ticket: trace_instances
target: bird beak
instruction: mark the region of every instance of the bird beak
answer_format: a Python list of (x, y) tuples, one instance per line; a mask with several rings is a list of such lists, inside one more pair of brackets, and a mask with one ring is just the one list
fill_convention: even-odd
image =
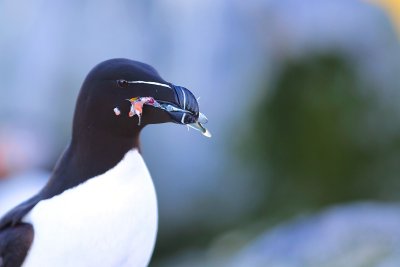
[[(141, 118), (143, 110), (143, 105), (149, 105), (161, 109), (167, 113), (172, 121), (176, 123), (186, 125), (200, 132), (207, 137), (211, 137), (211, 134), (203, 125), (207, 123), (208, 119), (203, 113), (199, 112), (199, 107), (198, 102), (192, 92), (185, 88), (180, 86), (176, 86), (172, 84), (164, 84), (153, 82), (135, 81), (131, 81), (131, 83), (147, 83), (167, 87), (172, 90), (173, 95), (172, 97), (168, 97), (169, 101), (158, 99), (148, 96), (139, 96), (127, 99), (131, 104), (128, 116), (131, 117), (138, 116), (138, 125), (141, 125)], [(121, 114), (121, 110), (116, 106), (113, 111), (117, 117)]]
[(177, 97), (177, 103), (171, 103), (159, 101), (161, 108), (168, 112), (173, 122), (189, 126), (189, 127), (201, 132), (205, 137), (211, 137), (211, 133), (202, 125), (207, 123), (208, 121), (207, 117), (203, 113), (199, 112), (199, 106), (197, 100), (191, 91), (183, 87), (179, 86), (172, 85), (172, 89), (174, 90)]

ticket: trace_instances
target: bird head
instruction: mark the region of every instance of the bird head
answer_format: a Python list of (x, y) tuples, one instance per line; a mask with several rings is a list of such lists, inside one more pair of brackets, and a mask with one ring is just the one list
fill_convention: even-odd
[(94, 131), (106, 131), (123, 136), (130, 136), (135, 134), (147, 125), (170, 122), (187, 125), (200, 131), (206, 136), (211, 136), (203, 125), (208, 119), (200, 112), (198, 102), (193, 93), (183, 86), (177, 86), (162, 79), (155, 69), (147, 64), (127, 59), (112, 59), (103, 62), (94, 67), (87, 76), (82, 86), (76, 106), (74, 120), (74, 129), (88, 129)]

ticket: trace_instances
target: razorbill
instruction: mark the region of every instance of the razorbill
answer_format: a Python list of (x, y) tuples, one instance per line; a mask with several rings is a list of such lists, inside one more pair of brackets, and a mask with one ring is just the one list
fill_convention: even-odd
[(197, 100), (189, 90), (163, 80), (154, 68), (146, 64), (126, 59), (112, 59), (96, 65), (88, 74), (81, 88), (76, 105), (73, 121), (72, 136), (70, 143), (56, 165), (49, 181), (40, 192), (7, 213), (0, 221), (0, 267), (22, 267), (65, 266), (77, 267), (104, 266), (148, 266), (155, 243), (158, 219), (156, 194), (150, 174), (140, 154), (139, 134), (146, 125), (170, 122), (191, 126), (209, 137), (209, 132), (201, 125), (208, 120), (200, 113)]

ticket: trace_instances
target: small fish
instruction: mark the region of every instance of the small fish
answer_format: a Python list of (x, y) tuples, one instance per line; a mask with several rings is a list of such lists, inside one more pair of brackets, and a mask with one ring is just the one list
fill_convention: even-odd
[(191, 128), (201, 132), (201, 134), (209, 138), (213, 137), (212, 136), (212, 135), (201, 123), (197, 121), (197, 122), (189, 124), (186, 125), (190, 127), (191, 127)]
[[(130, 110), (128, 114), (129, 118), (137, 115), (139, 120), (138, 125), (142, 124), (141, 123), (141, 119), (143, 111), (143, 105), (148, 105), (165, 110), (169, 112), (177, 112), (190, 113), (189, 111), (178, 108), (168, 104), (161, 104), (157, 102), (154, 98), (150, 97), (135, 97), (130, 99), (127, 99), (131, 104)], [(189, 130), (189, 127), (201, 132), (205, 136), (210, 138), (213, 135), (202, 125), (207, 123), (208, 121), (207, 117), (199, 111), (199, 116), (196, 122), (188, 124), (186, 124)], [(121, 114), (120, 110), (115, 106), (114, 111), (115, 115), (118, 116)]]
[(141, 118), (143, 111), (143, 106), (144, 104), (148, 104), (153, 105), (155, 101), (152, 97), (135, 97), (127, 100), (130, 101), (131, 105), (131, 107), (128, 116), (131, 117), (137, 115), (139, 120), (138, 125), (142, 124), (141, 123)]

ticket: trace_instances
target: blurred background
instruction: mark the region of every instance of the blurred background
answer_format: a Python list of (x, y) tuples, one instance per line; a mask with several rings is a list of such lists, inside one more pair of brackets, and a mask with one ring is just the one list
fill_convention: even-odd
[(74, 104), (82, 81), (93, 66), (106, 59), (124, 57), (150, 63), (168, 81), (185, 86), (200, 97), (200, 108), (208, 117), (213, 138), (209, 139), (178, 125), (149, 126), (142, 134), (143, 154), (154, 180), (158, 196), (160, 217), (158, 239), (151, 267), (211, 266), (328, 267), (400, 266), (400, 44), (400, 2), (393, 0), (253, 0), (249, 1), (229, 0), (185, 1), (181, 0), (101, 1), (36, 1), (2, 0), (0, 8), (0, 215), (37, 191), (46, 181), (56, 160), (69, 141)]

